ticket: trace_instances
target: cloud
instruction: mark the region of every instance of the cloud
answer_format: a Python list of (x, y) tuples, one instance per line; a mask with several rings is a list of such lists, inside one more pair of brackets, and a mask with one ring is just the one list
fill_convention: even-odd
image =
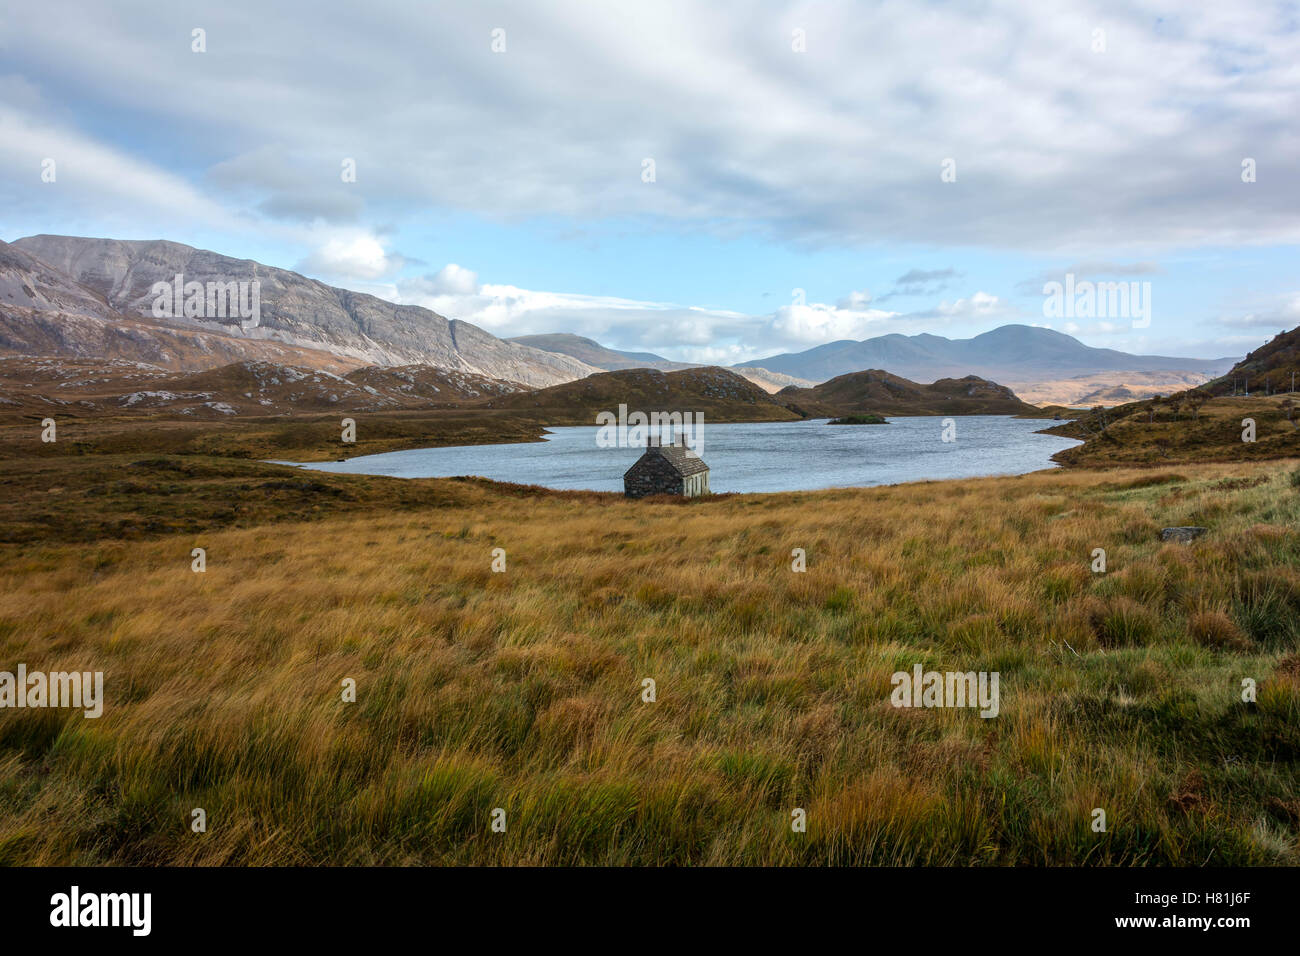
[(341, 235), (327, 238), (296, 266), (299, 271), (338, 280), (356, 279), (373, 280), (393, 275), (403, 266), (404, 260), (399, 256), (389, 253), (377, 237), (363, 232), (350, 235)]
[[(184, 178), (76, 130), (0, 103), (0, 181), (4, 182), (5, 211), (12, 216), (19, 210), (35, 209), (48, 216), (57, 211), (68, 215), (109, 208), (116, 219), (171, 218), (180, 215), (214, 227), (245, 228), (248, 221), (191, 185)], [(43, 170), (52, 162), (52, 182), (42, 179)]]
[(949, 287), (953, 279), (960, 277), (963, 274), (950, 267), (945, 269), (929, 270), (912, 269), (897, 278), (893, 289), (879, 300), (884, 301), (900, 296), (932, 296)]
[(845, 297), (838, 301), (836, 307), (842, 311), (857, 312), (866, 311), (866, 307), (872, 300), (870, 293), (866, 291), (852, 291)]
[(771, 318), (771, 328), (784, 342), (803, 347), (841, 339), (859, 339), (875, 333), (894, 313), (877, 310), (846, 309), (824, 304), (814, 304), (782, 306)]
[(1127, 277), (1163, 274), (1163, 269), (1158, 263), (1149, 261), (1131, 262), (1122, 262), (1092, 260), (1077, 262), (1059, 269), (1049, 269), (1021, 281), (1016, 286), (1016, 291), (1026, 295), (1042, 295), (1044, 285), (1050, 282), (1064, 283), (1066, 275), (1074, 275), (1076, 283), (1084, 280), (1093, 281), (1104, 278)]
[[(364, 203), (405, 210), (458, 209), (501, 219), (654, 220), (805, 244), (930, 243), (1050, 250), (1300, 241), (1300, 155), (1292, 141), (1293, 117), (1300, 113), (1300, 35), (1287, 4), (1189, 6), (1165, 0), (1129, 5), (992, 3), (931, 9), (919, 17), (912, 2), (794, 4), (769, 0), (745, 6), (638, 2), (391, 6), (379, 18), (343, 5), (322, 14), (316, 0), (260, 6), (251, 32), (245, 4), (205, 8), (208, 53), (192, 54), (187, 32), (142, 4), (106, 7), (92, 0), (67, 0), (59, 17), (15, 17), (9, 25), (7, 64), (36, 90), (57, 89), (87, 138), (128, 144), (132, 155), (164, 157), (172, 169), (246, 204), (239, 212), (339, 220), (354, 201), (331, 198), (344, 157), (357, 160), (356, 194)], [(788, 36), (795, 25), (807, 31), (807, 53), (793, 53)], [(491, 53), (490, 30), (505, 25), (508, 51)], [(1105, 53), (1092, 52), (1092, 31), (1100, 21), (1108, 33)], [(1258, 182), (1241, 182), (1242, 158), (1258, 161)], [(657, 162), (653, 184), (640, 178), (646, 157)], [(956, 161), (956, 181), (939, 178), (945, 159)]]
[(277, 193), (257, 204), (257, 210), (270, 218), (294, 222), (309, 223), (319, 221), (333, 223), (353, 223), (359, 218), (363, 205), (359, 197), (336, 193), (332, 194), (293, 193)]
[(785, 350), (800, 350), (830, 339), (864, 337), (881, 331), (897, 314), (867, 307), (862, 292), (846, 297), (852, 308), (820, 303), (788, 305), (766, 313), (746, 313), (668, 303), (525, 289), (510, 285), (478, 284), (474, 272), (459, 266), (447, 266), (435, 276), (396, 280), (386, 290), (372, 290), (394, 301), (421, 305), (442, 315), (466, 321), (499, 335), (508, 336), (566, 331), (591, 338), (613, 348), (655, 352), (673, 360), (711, 364), (739, 362)]
[(1234, 328), (1273, 328), (1283, 331), (1294, 328), (1300, 324), (1300, 293), (1292, 293), (1275, 299), (1261, 310), (1241, 314), (1221, 316), (1219, 321), (1222, 325)]
[(985, 323), (996, 321), (1002, 323), (1021, 321), (1025, 315), (1022, 310), (997, 296), (983, 291), (977, 291), (971, 295), (953, 300), (944, 300), (931, 308), (914, 311), (902, 316), (910, 323), (932, 323), (936, 320), (945, 324), (970, 321)]
[(436, 294), (465, 295), (476, 294), (479, 290), (479, 285), (476, 273), (451, 262), (430, 278), (431, 288)]

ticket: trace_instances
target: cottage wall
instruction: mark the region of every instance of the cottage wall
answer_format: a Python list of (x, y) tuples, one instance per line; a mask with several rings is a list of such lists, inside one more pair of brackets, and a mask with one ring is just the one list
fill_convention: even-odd
[(666, 459), (659, 455), (648, 455), (641, 458), (625, 476), (625, 495), (631, 497), (641, 497), (653, 494), (686, 494), (683, 479)]

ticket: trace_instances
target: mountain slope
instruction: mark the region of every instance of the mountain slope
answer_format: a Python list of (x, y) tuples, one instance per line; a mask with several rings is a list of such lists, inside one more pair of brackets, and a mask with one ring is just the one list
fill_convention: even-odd
[[(57, 350), (38, 349), (46, 354), (152, 359), (125, 353), (130, 342), (101, 327), (128, 318), (187, 336), (203, 332), (207, 348), (221, 354), (204, 363), (201, 346), (184, 356), (183, 368), (209, 367), (230, 361), (230, 345), (213, 345), (211, 336), (238, 342), (269, 342), (301, 353), (325, 353), (327, 365), (396, 365), (423, 364), (541, 387), (590, 375), (594, 368), (568, 356), (504, 341), (468, 323), (448, 319), (418, 306), (394, 304), (373, 296), (337, 288), (292, 272), (167, 241), (129, 241), (42, 235), (19, 239), (8, 247), (28, 256), (5, 267), (0, 294), (9, 293), (0, 306), (0, 340), (11, 339), (10, 351), (29, 351), (44, 338)], [(245, 330), (235, 318), (157, 318), (152, 315), (154, 282), (171, 283), (177, 274), (187, 282), (260, 282), (260, 325)], [(84, 330), (65, 318), (80, 314), (98, 322)], [(51, 327), (49, 315), (64, 316), (66, 335)], [(39, 260), (38, 290), (27, 279), (33, 272), (31, 259)], [(30, 303), (19, 307), (20, 294)], [(34, 296), (21, 291), (32, 287)]]
[(1067, 335), (1048, 329), (1009, 324), (968, 339), (954, 340), (930, 334), (911, 335), (891, 334), (861, 341), (841, 340), (797, 353), (786, 353), (744, 363), (742, 367), (758, 367), (819, 382), (866, 368), (888, 368), (898, 375), (921, 382), (973, 374), (1007, 383), (1053, 380), (1080, 374), (1105, 371), (1178, 372), (1200, 372), (1209, 377), (1220, 374), (1233, 364), (1231, 359), (1202, 360), (1159, 356), (1132, 355), (1114, 350), (1092, 348)]

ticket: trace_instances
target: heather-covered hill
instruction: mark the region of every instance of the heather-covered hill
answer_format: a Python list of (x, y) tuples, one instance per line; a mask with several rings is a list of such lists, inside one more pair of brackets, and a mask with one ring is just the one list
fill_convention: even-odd
[(885, 415), (939, 415), (992, 414), (1039, 415), (1041, 410), (1018, 399), (1010, 389), (975, 376), (953, 379), (941, 379), (929, 385), (923, 385), (878, 369), (872, 369), (839, 376), (812, 388), (787, 387), (776, 394), (776, 398), (807, 413), (810, 417), (835, 416), (859, 412), (872, 412)]
[(581, 380), (534, 391), (517, 393), (486, 401), (486, 407), (527, 411), (540, 415), (551, 424), (594, 424), (596, 413), (607, 411), (617, 414), (619, 405), (624, 404), (629, 412), (679, 411), (703, 414), (706, 421), (775, 421), (796, 419), (802, 416), (784, 405), (781, 400), (728, 369), (717, 367), (701, 367), (668, 372), (644, 369), (623, 370), (592, 375)]

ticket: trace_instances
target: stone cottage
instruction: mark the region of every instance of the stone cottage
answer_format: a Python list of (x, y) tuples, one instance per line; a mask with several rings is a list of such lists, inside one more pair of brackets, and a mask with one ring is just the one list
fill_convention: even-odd
[(635, 498), (653, 494), (672, 494), (694, 496), (709, 494), (709, 468), (697, 454), (686, 446), (684, 437), (680, 436), (670, 445), (661, 445), (657, 436), (649, 436), (645, 453), (624, 475), (625, 496)]

